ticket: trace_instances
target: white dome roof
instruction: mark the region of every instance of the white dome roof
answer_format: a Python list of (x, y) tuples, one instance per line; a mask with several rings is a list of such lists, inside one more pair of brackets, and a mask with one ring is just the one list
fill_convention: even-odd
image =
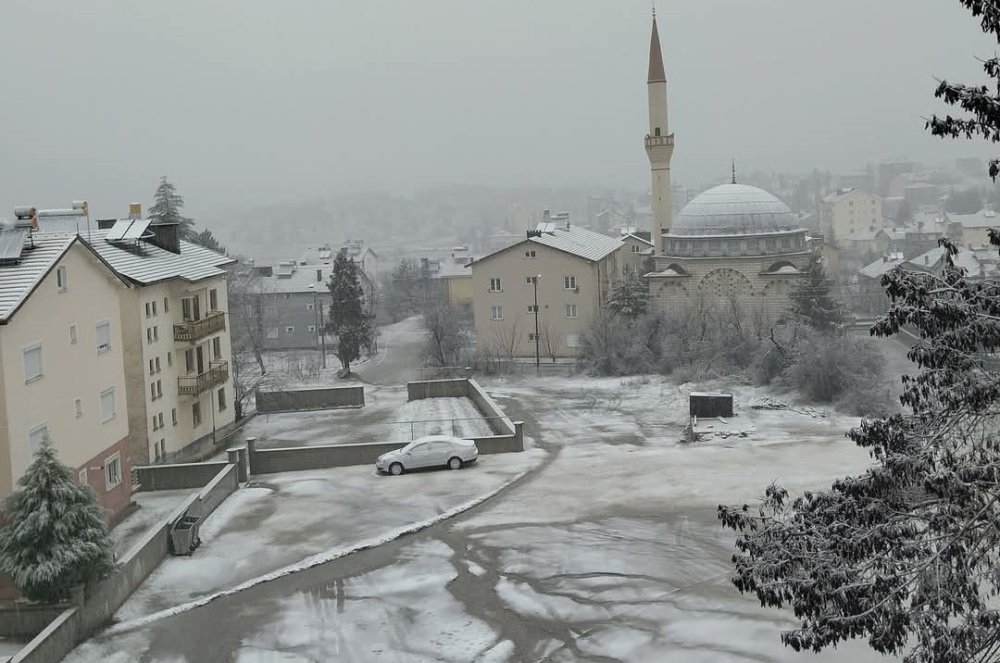
[(677, 236), (718, 235), (743, 235), (787, 231), (795, 229), (799, 226), (797, 216), (780, 200), (768, 192), (756, 187), (740, 184), (724, 184), (712, 188), (698, 195), (687, 204), (676, 218), (668, 234)]

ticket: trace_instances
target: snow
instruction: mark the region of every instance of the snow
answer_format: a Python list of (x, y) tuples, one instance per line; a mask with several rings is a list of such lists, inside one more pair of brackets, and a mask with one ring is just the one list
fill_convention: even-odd
[(170, 557), (162, 563), (116, 614), (116, 620), (131, 621), (253, 584), (261, 578), (320, 563), (359, 547), (367, 547), (461, 511), (502, 489), (546, 456), (542, 450), (482, 457), (479, 462), (462, 470), (411, 473), (398, 477), (377, 476), (369, 465), (263, 476), (226, 499), (201, 527), (202, 544), (191, 557)]
[(138, 508), (131, 513), (111, 530), (115, 553), (119, 558), (151, 528), (160, 524), (194, 491), (187, 489), (177, 490), (142, 492), (133, 494), (132, 499)]

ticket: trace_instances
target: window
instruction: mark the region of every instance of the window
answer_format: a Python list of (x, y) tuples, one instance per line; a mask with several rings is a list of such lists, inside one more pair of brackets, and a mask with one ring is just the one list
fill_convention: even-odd
[(152, 343), (153, 338), (152, 337), (152, 328), (147, 328), (146, 331), (147, 339), (147, 343)]
[(631, 247), (631, 252), (634, 253), (640, 253), (641, 249), (639, 245), (635, 244), (634, 243)]
[(82, 468), (78, 473), (78, 483), (82, 486), (86, 486), (89, 484), (88, 477), (87, 468)]
[(495, 277), (490, 279), (490, 292), (502, 292), (502, 283), (501, 278)]
[(201, 413), (200, 402), (192, 404), (192, 415), (193, 427), (198, 427), (201, 423)]
[(115, 389), (112, 387), (101, 392), (100, 397), (100, 410), (102, 423), (109, 421), (114, 418), (116, 414), (115, 393)]
[(315, 326), (313, 325), (308, 325), (307, 328), (308, 332), (313, 333), (316, 331)]
[(146, 302), (144, 306), (145, 310), (145, 317), (147, 318), (151, 317), (151, 304), (150, 302)]
[(564, 289), (571, 290), (576, 290), (577, 286), (576, 276), (564, 276)]
[(72, 323), (69, 327), (69, 332), (70, 344), (77, 344), (77, 325)]
[(120, 454), (116, 452), (104, 462), (104, 469), (106, 485), (107, 490), (114, 488), (121, 483), (121, 467)]
[(154, 359), (150, 359), (148, 363), (149, 363), (149, 371), (150, 375), (156, 374), (155, 373), (155, 364), (153, 360)]
[(35, 426), (29, 430), (28, 437), (28, 444), (30, 453), (34, 456), (41, 448), (43, 440), (47, 437), (48, 433), (47, 424), (43, 423)]
[(152, 310), (152, 314), (153, 316), (157, 316), (158, 312), (157, 311), (157, 302), (158, 301), (154, 300), (151, 302)]
[(565, 318), (577, 318), (577, 304), (567, 304), (565, 307)]
[(661, 129), (660, 127), (656, 127), (654, 131), (654, 135), (657, 137), (660, 137), (661, 135)]
[(218, 311), (218, 302), (217, 289), (209, 289), (209, 307), (211, 311)]
[(161, 370), (160, 358), (157, 356), (155, 359), (155, 369), (158, 374)]
[(266, 338), (271, 339), (277, 339), (279, 336), (279, 329), (276, 327), (271, 327), (267, 329)]
[(156, 394), (156, 387), (155, 383), (150, 383), (150, 396), (151, 400), (155, 401), (157, 397)]
[(165, 438), (161, 438), (158, 443), (159, 451), (159, 455), (161, 460), (165, 460), (166, 456), (165, 449)]
[(156, 382), (156, 386), (157, 398), (162, 398), (163, 394), (162, 389), (162, 384), (161, 380), (158, 379)]
[(214, 337), (212, 343), (213, 351), (213, 355), (214, 359), (221, 359), (222, 355), (221, 346), (221, 337)]
[(153, 331), (153, 339), (154, 341), (158, 341), (158, 326), (154, 325), (152, 329)]
[(503, 320), (503, 310), (502, 306), (495, 305), (491, 307), (491, 320)]
[(536, 334), (532, 333), (529, 333), (528, 338), (529, 341), (535, 341), (537, 337), (536, 338)]
[(164, 313), (170, 312), (169, 311), (169, 307), (168, 298), (165, 297), (163, 300), (163, 309)]
[(537, 310), (535, 306), (529, 304), (527, 307), (527, 311), (529, 314), (537, 312)]
[(536, 251), (534, 250), (526, 250), (525, 253), (525, 257), (528, 258), (535, 258), (536, 256)]
[(58, 266), (56, 272), (57, 286), (58, 292), (67, 292), (67, 281), (66, 266)]
[(168, 352), (166, 356), (167, 356), (167, 363), (168, 367), (172, 367), (172, 352)]
[(220, 388), (217, 393), (218, 405), (218, 411), (221, 412), (226, 410), (227, 406), (225, 392), (225, 388)]
[(526, 279), (526, 284), (529, 285), (533, 285), (536, 277), (531, 276), (527, 276)]
[(292, 334), (296, 331), (294, 326), (286, 326), (285, 329), (285, 333), (288, 334)]
[(81, 398), (75, 398), (74, 401), (75, 416), (78, 418), (83, 415), (82, 400)]
[(151, 418), (152, 424), (152, 430), (154, 431), (158, 430), (159, 426), (157, 417), (155, 415)]
[(23, 365), (24, 379), (26, 383), (37, 379), (41, 377), (43, 373), (42, 348), (41, 343), (28, 347), (23, 350)]
[(97, 324), (96, 329), (96, 339), (97, 349), (99, 353), (104, 352), (110, 349), (111, 332), (110, 331), (110, 322), (105, 321)]
[(306, 306), (306, 309), (310, 311), (314, 310), (314, 307), (312, 303), (308, 303)]
[(171, 413), (172, 426), (176, 426), (178, 422), (178, 421), (176, 408), (172, 408)]
[(158, 427), (163, 429), (164, 425), (164, 419), (163, 414), (161, 411), (157, 416), (158, 422)]
[(185, 351), (185, 364), (186, 372), (190, 374), (194, 371), (194, 350), (189, 349)]

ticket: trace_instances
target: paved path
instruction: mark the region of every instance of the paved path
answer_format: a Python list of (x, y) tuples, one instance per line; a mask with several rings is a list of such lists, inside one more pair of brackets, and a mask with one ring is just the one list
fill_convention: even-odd
[(420, 369), (423, 365), (423, 352), (426, 341), (426, 335), (421, 316), (413, 316), (395, 324), (382, 327), (380, 331), (379, 351), (376, 357), (367, 362), (357, 365), (353, 370), (364, 382), (381, 385), (397, 385), (420, 379)]

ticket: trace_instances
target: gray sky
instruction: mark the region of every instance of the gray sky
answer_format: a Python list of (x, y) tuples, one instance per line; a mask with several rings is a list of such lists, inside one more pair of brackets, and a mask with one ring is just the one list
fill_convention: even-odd
[[(18, 203), (54, 207), (85, 196), (98, 216), (125, 214), (129, 200), (148, 202), (160, 174), (168, 174), (188, 200), (188, 211), (210, 225), (211, 214), (237, 205), (316, 197), (356, 188), (402, 191), (440, 183), (648, 186), (648, 167), (641, 143), (646, 124), (646, 73), (650, 3), (634, 0), (150, 0), (3, 0), (0, 127), (0, 217)], [(970, 14), (953, 0), (673, 0), (658, 7), (670, 92), (671, 127), (678, 139), (673, 168), (675, 180), (691, 184), (724, 177), (731, 157), (745, 170), (788, 171), (819, 167), (845, 171), (886, 156), (934, 160), (989, 154), (989, 148), (977, 143), (947, 144), (924, 133), (922, 116), (941, 108), (932, 98), (935, 75), (978, 83), (982, 77), (976, 57), (995, 51)]]

